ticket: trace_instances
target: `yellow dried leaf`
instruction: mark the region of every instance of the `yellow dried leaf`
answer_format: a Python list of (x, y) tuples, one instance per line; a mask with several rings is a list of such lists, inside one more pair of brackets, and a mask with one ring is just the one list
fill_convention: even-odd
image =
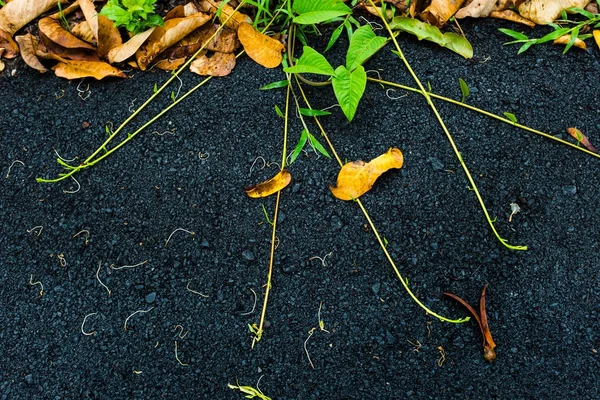
[(154, 66), (155, 67), (162, 70), (170, 71), (177, 70), (181, 65), (185, 63), (186, 59), (187, 58), (179, 58), (175, 59), (163, 59), (157, 62)]
[[(121, 44), (115, 47), (110, 49), (108, 53), (108, 59), (110, 63), (121, 62), (125, 61), (130, 57), (134, 55), (143, 44), (151, 35), (155, 29), (155, 26), (145, 31), (135, 35), (125, 43), (121, 43)], [(101, 27), (105, 24), (101, 21)], [(109, 22), (111, 21), (107, 19)], [(136, 67), (137, 69), (137, 62)]]
[(239, 44), (236, 32), (228, 28), (224, 27), (218, 32), (210, 42), (206, 42), (215, 34), (219, 26), (214, 24), (206, 24), (201, 27), (190, 34), (180, 41), (174, 46), (168, 50), (168, 58), (178, 58), (188, 56), (194, 54), (203, 44), (205, 50), (226, 53), (233, 53)]
[(86, 49), (82, 49), (78, 48), (72, 49), (61, 46), (50, 39), (40, 31), (39, 33), (40, 41), (38, 49), (44, 52), (54, 54), (60, 57), (73, 60), (84, 61), (99, 61), (95, 51)]
[(42, 14), (56, 6), (58, 0), (14, 0), (0, 8), (0, 30), (3, 30), (8, 33), (11, 37), (21, 28)]
[(27, 35), (17, 36), (16, 35), (15, 39), (19, 44), (21, 52), (21, 55), (26, 64), (42, 73), (47, 72), (47, 68), (43, 66), (39, 60), (36, 55), (38, 44), (38, 39), (34, 36), (29, 33), (25, 34)]
[(517, 0), (469, 0), (455, 15), (456, 19), (461, 19), (467, 17), (480, 18), (489, 16), (493, 12), (503, 11), (515, 6)]
[(380, 175), (392, 168), (401, 168), (403, 164), (403, 156), (401, 152), (398, 148), (390, 148), (387, 152), (374, 159), (367, 163), (359, 160), (347, 163), (343, 166), (338, 175), (337, 180), (336, 187), (330, 187), (332, 194), (338, 199), (347, 201), (357, 199), (362, 195), (370, 190)]
[(203, 0), (200, 4), (200, 8), (204, 11), (212, 14), (216, 13), (219, 8), (221, 9), (220, 22), (229, 28), (237, 31), (238, 27), (243, 23), (247, 23), (252, 24), (252, 19), (247, 15), (234, 10), (235, 9), (227, 4), (221, 7), (222, 1)]
[(96, 10), (92, 0), (78, 0), (79, 5), (89, 26), (91, 32), (96, 40), (98, 42), (99, 34), (99, 23), (98, 19), (99, 15)]
[[(561, 44), (565, 45), (569, 42), (571, 35), (563, 35), (553, 41), (553, 44)], [(586, 50), (588, 48), (587, 47), (584, 41), (578, 38), (576, 38), (573, 44), (573, 46)]]
[(103, 62), (77, 61), (69, 60), (63, 60), (53, 67), (53, 69), (58, 77), (62, 77), (68, 79), (76, 79), (88, 77), (92, 77), (98, 80), (108, 77), (115, 77), (126, 78), (125, 73), (107, 63)]
[(600, 30), (594, 30), (593, 32), (593, 36), (598, 47), (600, 50)]
[(291, 175), (287, 170), (283, 169), (276, 175), (272, 178), (264, 182), (257, 185), (252, 186), (245, 189), (247, 195), (252, 198), (261, 198), (266, 197), (279, 191), (283, 189), (288, 186), (291, 181)]
[(238, 37), (249, 57), (259, 64), (267, 68), (274, 68), (280, 65), (282, 60), (282, 52), (284, 48), (282, 43), (263, 34), (254, 29), (250, 24), (243, 23), (239, 25), (238, 33)]
[(535, 25), (535, 23), (529, 20), (522, 17), (513, 10), (504, 10), (502, 11), (492, 11), (489, 16), (493, 18), (502, 19), (517, 23), (523, 24), (533, 28)]
[(430, 24), (441, 28), (458, 10), (461, 7), (465, 0), (432, 0), (430, 4), (420, 15), (422, 19)]
[(63, 28), (59, 21), (50, 17), (40, 19), (39, 24), (39, 31), (52, 41), (63, 47), (71, 49), (84, 49), (95, 50), (95, 48), (89, 44), (77, 38)]
[[(118, 29), (110, 19), (103, 15), (98, 14), (98, 46), (97, 53), (100, 58), (107, 59), (112, 63), (113, 61), (108, 57), (111, 50), (122, 45), (122, 40), (121, 35)], [(134, 54), (144, 41), (141, 41), (139, 46), (132, 50), (128, 57)]]
[(527, 0), (518, 6), (518, 11), (521, 16), (534, 22), (541, 25), (552, 23), (559, 16), (562, 11), (572, 7), (584, 8), (591, 0)]
[(181, 18), (174, 18), (164, 22), (164, 27), (157, 27), (150, 36), (147, 43), (136, 53), (137, 64), (143, 71), (156, 56), (182, 39), (196, 29), (210, 20), (210, 16), (202, 13), (197, 13), (187, 17)]
[(206, 75), (219, 77), (229, 75), (235, 66), (236, 64), (236, 58), (234, 54), (228, 53), (222, 53), (216, 52), (210, 57), (203, 55), (199, 57), (191, 63), (190, 68), (191, 71), (199, 75)]
[(97, 41), (96, 37), (92, 31), (87, 21), (83, 21), (72, 27), (71, 32), (74, 36), (92, 45), (96, 45)]

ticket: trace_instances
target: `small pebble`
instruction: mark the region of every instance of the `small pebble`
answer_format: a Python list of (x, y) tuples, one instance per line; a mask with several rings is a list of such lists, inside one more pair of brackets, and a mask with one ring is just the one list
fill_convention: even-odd
[(242, 256), (243, 256), (245, 260), (250, 261), (256, 260), (255, 259), (254, 253), (249, 250), (245, 250), (242, 252)]
[(152, 292), (145, 297), (145, 301), (150, 304), (154, 302), (156, 298), (156, 292)]

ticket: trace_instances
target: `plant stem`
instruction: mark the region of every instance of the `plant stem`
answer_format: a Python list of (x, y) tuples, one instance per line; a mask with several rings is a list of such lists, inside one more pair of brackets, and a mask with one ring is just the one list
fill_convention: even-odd
[[(600, 154), (595, 153), (582, 147), (546, 133), (515, 122), (474, 106), (449, 98), (429, 92), (429, 95), (433, 98), (445, 101), (468, 109), (480, 113), (489, 117), (532, 133), (539, 135), (588, 154), (597, 158), (600, 158)], [(366, 78), (370, 81), (385, 85), (399, 88), (408, 91), (422, 94), (420, 90), (415, 88), (375, 78)]]
[[(422, 95), (424, 96), (450, 143), (458, 159), (477, 198), (484, 213), (486, 219), (496, 238), (506, 247), (512, 250), (527, 250), (527, 246), (517, 246), (509, 244), (506, 239), (502, 238), (494, 226), (494, 222), (490, 216), (482, 197), (472, 177), (470, 172), (463, 159), (449, 131), (439, 113), (437, 109), (433, 103), (429, 94), (425, 89), (405, 57), (387, 21), (381, 13), (381, 11), (378, 11), (379, 15), (383, 22), (397, 50), (397, 54), (404, 64), (418, 86)], [(369, 0), (370, 4), (375, 7), (373, 1)]]
[[(382, 239), (363, 204), (360, 199), (356, 199), (356, 201), (359, 205), (377, 239), (380, 246), (398, 278), (409, 295), (420, 307), (424, 309), (426, 313), (436, 317), (437, 318), (442, 321), (453, 323), (462, 323), (468, 321), (469, 317), (458, 319), (450, 319), (442, 316), (436, 313), (431, 310), (417, 298), (408, 285), (407, 281), (402, 276)], [(337, 161), (340, 167), (343, 167), (343, 164), (328, 136), (322, 126), (317, 116), (314, 119), (318, 126), (330, 149)], [(312, 109), (303, 89), (298, 80), (296, 81), (304, 101), (309, 109)]]

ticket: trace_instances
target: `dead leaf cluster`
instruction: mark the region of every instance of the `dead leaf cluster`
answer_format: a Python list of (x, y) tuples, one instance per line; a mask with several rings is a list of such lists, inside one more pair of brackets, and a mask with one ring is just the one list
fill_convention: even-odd
[[(225, 76), (232, 71), (236, 63), (235, 51), (242, 45), (251, 58), (265, 67), (274, 68), (280, 64), (284, 47), (279, 41), (257, 31), (252, 25), (252, 19), (228, 5), (221, 6), (221, 1), (208, 0), (196, 1), (175, 7), (164, 16), (164, 26), (155, 27), (135, 35), (117, 29), (112, 21), (99, 13), (104, 3), (91, 0), (77, 0), (68, 6), (62, 5), (62, 12), (46, 16), (47, 11), (57, 10), (57, 0), (13, 0), (0, 9), (0, 57), (13, 58), (20, 54), (27, 65), (43, 73), (48, 70), (47, 64), (50, 60), (56, 75), (69, 79), (85, 78), (126, 77), (120, 67), (113, 65), (124, 63), (129, 67), (144, 70), (153, 68), (176, 70), (200, 50), (190, 67), (191, 71), (200, 75)], [(17, 32), (39, 17), (37, 37), (30, 33), (14, 36)], [(218, 8), (222, 9), (218, 23), (213, 23)]]

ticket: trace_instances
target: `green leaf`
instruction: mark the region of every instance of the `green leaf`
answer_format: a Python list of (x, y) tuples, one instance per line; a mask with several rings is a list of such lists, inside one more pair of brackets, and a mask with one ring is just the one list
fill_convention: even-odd
[(572, 32), (568, 42), (563, 52), (563, 54), (567, 54), (565, 53), (572, 47), (576, 40), (579, 34), (579, 28), (578, 26), (574, 28)]
[(351, 14), (352, 10), (340, 0), (294, 0), (292, 8), (299, 15), (293, 18), (293, 22), (297, 24), (316, 24), (341, 16)]
[(378, 36), (374, 33), (370, 25), (367, 24), (361, 27), (354, 32), (348, 48), (346, 59), (346, 68), (350, 71), (354, 70), (381, 49), (386, 44), (386, 38)]
[(567, 11), (577, 13), (587, 18), (588, 19), (593, 19), (597, 16), (592, 13), (584, 9), (576, 7), (572, 7), (568, 9), (567, 10)]
[(323, 155), (328, 158), (332, 158), (331, 157), (327, 151), (321, 144), (312, 134), (308, 133), (308, 138), (312, 147), (317, 151)]
[(460, 101), (464, 103), (465, 99), (470, 95), (470, 90), (466, 82), (461, 78), (459, 78), (459, 83), (462, 95), (462, 100)]
[(332, 34), (328, 43), (324, 51), (325, 52), (327, 52), (337, 41), (344, 27), (343, 23), (336, 28)]
[(546, 43), (544, 42), (552, 41), (568, 33), (569, 32), (569, 28), (562, 28), (554, 31), (546, 35), (541, 38), (535, 40), (534, 43), (537, 44)]
[(401, 30), (414, 35), (420, 40), (426, 40), (431, 41), (449, 49), (466, 58), (473, 58), (473, 50), (471, 44), (467, 39), (460, 35), (450, 32), (444, 34), (436, 27), (412, 18), (404, 17), (396, 17), (391, 22), (389, 27), (393, 30)]
[(504, 28), (499, 28), (499, 32), (500, 31), (505, 34), (512, 37), (513, 38), (519, 40), (528, 40), (529, 38), (525, 34), (517, 32), (516, 31)]
[(279, 107), (280, 106), (275, 105), (274, 108), (276, 113), (279, 117), (284, 118), (284, 115), (282, 111)]
[(296, 66), (285, 68), (284, 71), (288, 73), (309, 73), (332, 76), (336, 73), (333, 68), (329, 63), (326, 58), (315, 50), (308, 46), (304, 46), (302, 56), (297, 61)]
[(335, 95), (348, 121), (353, 119), (360, 100), (365, 90), (367, 79), (364, 67), (360, 66), (350, 73), (344, 66), (339, 66), (335, 71), (335, 75), (332, 80), (332, 83)]
[(532, 45), (536, 43), (535, 41), (528, 41), (530, 42), (525, 42), (519, 49), (517, 54), (520, 54), (524, 52), (529, 49)]
[(323, 116), (331, 115), (331, 112), (321, 110), (304, 108), (299, 108), (299, 112), (303, 115), (308, 117)]
[(517, 123), (518, 122), (516, 116), (513, 114), (508, 112), (504, 112), (503, 115), (512, 122), (515, 123)]
[(299, 141), (290, 156), (290, 161), (288, 165), (291, 165), (297, 158), (300, 153), (304, 147), (307, 141), (309, 133), (306, 129), (302, 129), (301, 135)]
[(265, 85), (258, 90), (269, 90), (278, 88), (287, 87), (289, 83), (289, 81), (287, 80), (283, 80), (281, 81), (273, 82), (269, 84)]

